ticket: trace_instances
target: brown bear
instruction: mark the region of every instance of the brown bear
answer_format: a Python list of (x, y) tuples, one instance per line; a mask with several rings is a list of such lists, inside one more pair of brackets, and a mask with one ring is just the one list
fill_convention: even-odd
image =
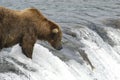
[(4, 7), (0, 7), (0, 49), (9, 47), (14, 45), (18, 43), (19, 43), (21, 47), (23, 52), (27, 57), (32, 58), (32, 54), (34, 45), (37, 39), (42, 40), (48, 41), (55, 49), (60, 50), (62, 49), (62, 45), (61, 41), (62, 37), (62, 32), (60, 28), (56, 23), (52, 21), (47, 19), (40, 11), (34, 8), (30, 8), (22, 10), (12, 10)]

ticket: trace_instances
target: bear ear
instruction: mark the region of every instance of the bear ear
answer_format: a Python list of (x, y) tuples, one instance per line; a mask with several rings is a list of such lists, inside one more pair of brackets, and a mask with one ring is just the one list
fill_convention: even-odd
[(54, 33), (58, 33), (58, 29), (56, 28), (51, 31)]

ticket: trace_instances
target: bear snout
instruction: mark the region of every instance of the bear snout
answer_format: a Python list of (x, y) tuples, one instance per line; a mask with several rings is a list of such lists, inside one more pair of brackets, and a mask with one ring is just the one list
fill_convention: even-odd
[(61, 50), (63, 48), (61, 43), (58, 44), (60, 45), (54, 45), (53, 47), (57, 50)]
[(63, 48), (61, 43), (51, 43), (52, 47), (57, 50), (61, 50)]
[(60, 50), (63, 49), (63, 48), (64, 47), (60, 46), (54, 49)]

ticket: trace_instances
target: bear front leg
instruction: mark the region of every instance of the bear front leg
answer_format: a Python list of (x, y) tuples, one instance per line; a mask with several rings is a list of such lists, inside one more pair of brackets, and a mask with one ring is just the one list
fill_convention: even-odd
[(27, 57), (32, 59), (32, 56), (33, 48), (34, 47), (31, 43), (30, 45), (27, 41), (27, 43), (23, 43), (22, 47), (21, 45), (23, 53), (27, 56)]
[(27, 57), (32, 59), (33, 48), (36, 41), (36, 40), (35, 36), (27, 35), (26, 34), (23, 38), (21, 45), (23, 53), (27, 56)]

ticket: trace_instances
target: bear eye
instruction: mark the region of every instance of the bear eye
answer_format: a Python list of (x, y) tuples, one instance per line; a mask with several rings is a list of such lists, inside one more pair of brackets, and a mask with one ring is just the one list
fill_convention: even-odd
[(56, 35), (55, 33), (52, 33), (51, 38), (54, 39), (55, 39)]

